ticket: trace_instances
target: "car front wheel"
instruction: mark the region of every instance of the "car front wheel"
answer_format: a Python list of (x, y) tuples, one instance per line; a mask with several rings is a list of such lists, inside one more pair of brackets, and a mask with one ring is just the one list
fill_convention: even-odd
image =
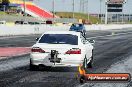
[(87, 59), (86, 57), (87, 56), (85, 56), (83, 64), (83, 66), (85, 69), (90, 68), (92, 68), (93, 64), (93, 57), (92, 55), (91, 59), (89, 63)]
[(93, 65), (92, 61), (92, 57), (90, 61), (87, 65), (88, 68), (92, 68), (92, 63)]
[(88, 68), (92, 68), (93, 64), (93, 51), (92, 54), (90, 62), (87, 64)]
[(86, 70), (88, 68), (87, 64), (87, 60), (86, 55), (83, 62), (83, 66)]
[(30, 70), (37, 70), (39, 68), (35, 65), (30, 64)]
[(38, 66), (32, 64), (31, 59), (30, 61), (30, 65), (29, 66), (30, 70), (37, 70), (38, 68)]

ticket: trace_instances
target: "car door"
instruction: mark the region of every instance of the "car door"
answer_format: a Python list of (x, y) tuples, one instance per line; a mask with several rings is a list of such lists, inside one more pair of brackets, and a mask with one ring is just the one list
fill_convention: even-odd
[(90, 43), (89, 44), (89, 40), (88, 42), (85, 37), (81, 35), (81, 40), (85, 48), (86, 56), (88, 59), (92, 56), (92, 47)]

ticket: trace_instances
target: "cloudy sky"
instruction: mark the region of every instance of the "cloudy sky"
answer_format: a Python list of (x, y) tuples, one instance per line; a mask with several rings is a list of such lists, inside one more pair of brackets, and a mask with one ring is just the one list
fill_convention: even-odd
[[(55, 0), (53, 1), (55, 1), (55, 11), (65, 11), (72, 12), (72, 4), (73, 0)], [(88, 0), (88, 2), (89, 2), (88, 7), (88, 11), (87, 8), (87, 3), (85, 3), (85, 12), (96, 13), (100, 13), (100, 0)], [(53, 10), (52, 7), (52, 2), (53, 0), (39, 0), (34, 0), (34, 4), (35, 3), (39, 6), (45, 9), (52, 11)], [(126, 4), (124, 4), (124, 8), (123, 12), (125, 13), (129, 13), (132, 14), (132, 0), (127, 0)], [(75, 11), (78, 12), (80, 11), (80, 0), (75, 0)], [(101, 7), (101, 12), (104, 13), (105, 13), (105, 0), (102, 0)], [(87, 0), (84, 0), (86, 1), (87, 1)]]

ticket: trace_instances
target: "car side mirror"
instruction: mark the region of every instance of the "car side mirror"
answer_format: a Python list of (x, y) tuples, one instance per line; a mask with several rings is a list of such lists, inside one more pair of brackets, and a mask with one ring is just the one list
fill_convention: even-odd
[(90, 40), (86, 40), (93, 45), (95, 42), (95, 40), (89, 39)]
[(95, 40), (87, 40), (93, 45), (95, 42)]
[(36, 38), (36, 41), (40, 40), (38, 39), (40, 38)]

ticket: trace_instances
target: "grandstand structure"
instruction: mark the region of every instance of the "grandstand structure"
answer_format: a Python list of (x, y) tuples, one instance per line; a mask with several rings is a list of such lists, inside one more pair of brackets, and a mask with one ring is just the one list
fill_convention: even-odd
[(2, 0), (1, 0), (0, 4), (1, 2), (1, 10), (0, 8), (1, 11), (5, 11), (9, 13), (14, 12), (14, 13), (18, 13), (24, 15), (24, 11), (27, 15), (28, 16), (30, 16), (42, 19), (58, 18), (56, 17), (58, 16), (55, 16), (50, 12), (46, 10), (41, 8), (41, 7), (38, 6), (33, 3), (33, 0), (24, 0), (26, 1), (22, 0), (3, 0), (3, 3), (2, 1)]

